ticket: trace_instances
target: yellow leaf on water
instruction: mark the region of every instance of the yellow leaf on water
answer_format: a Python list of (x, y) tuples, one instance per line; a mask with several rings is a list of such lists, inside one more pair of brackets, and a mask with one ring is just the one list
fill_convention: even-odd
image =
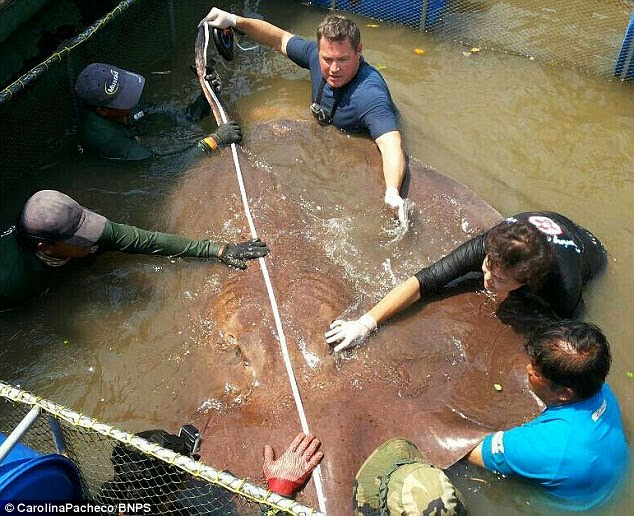
[(503, 389), (501, 385), (497, 383), (496, 383), (494, 384), (493, 385), (494, 389), (499, 392)]
[(634, 371), (633, 371), (630, 370), (625, 373), (628, 378), (634, 378)]
[(69, 340), (65, 340), (64, 339), (63, 344), (69, 344)]
[(375, 28), (379, 27), (379, 24), (371, 23), (372, 24), (367, 24), (367, 27), (371, 28)]
[(387, 69), (387, 66), (383, 64), (379, 64), (375, 67), (380, 70), (384, 70)]
[(420, 48), (415, 48), (414, 51), (416, 54), (421, 55), (425, 54), (425, 50)]
[(480, 52), (481, 48), (479, 47), (473, 47), (470, 49), (471, 53), (475, 53)]

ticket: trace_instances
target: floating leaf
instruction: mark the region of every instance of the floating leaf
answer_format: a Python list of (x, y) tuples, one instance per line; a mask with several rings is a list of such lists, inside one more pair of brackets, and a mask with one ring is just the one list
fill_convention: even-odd
[(64, 344), (66, 345), (69, 344), (69, 340), (64, 340), (63, 343)]
[(379, 24), (371, 23), (372, 24), (367, 24), (367, 27), (372, 28), (378, 28), (379, 26)]
[(470, 50), (471, 53), (475, 53), (480, 52), (481, 48), (479, 47), (472, 47)]
[(387, 66), (383, 64), (379, 64), (375, 67), (380, 70), (384, 70), (387, 69)]
[(493, 385), (494, 389), (499, 392), (502, 391), (503, 388), (502, 388), (501, 384), (496, 383), (494, 384)]
[(634, 371), (630, 370), (625, 373), (628, 378), (634, 378)]
[(425, 54), (425, 50), (420, 48), (415, 48), (414, 51), (415, 54), (421, 55)]

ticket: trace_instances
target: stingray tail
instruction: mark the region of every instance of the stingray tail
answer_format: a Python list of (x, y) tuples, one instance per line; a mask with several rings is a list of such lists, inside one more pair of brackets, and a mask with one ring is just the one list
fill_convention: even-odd
[(201, 24), (198, 30), (195, 46), (195, 58), (196, 70), (201, 87), (206, 98), (210, 106), (217, 124), (220, 125), (228, 120), (226, 112), (216, 91), (206, 78), (209, 74), (209, 69), (215, 67), (215, 62), (207, 59), (207, 52), (209, 40), (209, 29), (207, 24)]

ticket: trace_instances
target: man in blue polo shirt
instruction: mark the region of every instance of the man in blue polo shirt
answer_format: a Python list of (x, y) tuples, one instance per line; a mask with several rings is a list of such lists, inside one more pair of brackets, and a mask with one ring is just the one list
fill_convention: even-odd
[(557, 321), (537, 330), (525, 344), (530, 360), (527, 370), (530, 388), (546, 405), (544, 412), (527, 424), (489, 435), (467, 457), (469, 461), (501, 474), (521, 477), (538, 483), (570, 509), (584, 510), (605, 501), (618, 487), (627, 469), (628, 451), (618, 403), (610, 388), (604, 381), (610, 368), (611, 356), (607, 340), (599, 328), (587, 323), (571, 321)]
[(354, 22), (342, 16), (330, 14), (319, 25), (316, 42), (304, 39), (262, 20), (242, 17), (213, 7), (202, 21), (220, 29), (234, 27), (260, 43), (276, 50), (289, 58), (299, 66), (310, 70), (311, 80), (311, 111), (321, 125), (332, 125), (346, 132), (367, 133), (375, 141), (382, 155), (382, 164), (386, 187), (384, 201), (405, 221), (407, 208), (400, 192), (406, 169), (397, 112), (384, 79), (378, 71), (364, 60), (359, 29)]

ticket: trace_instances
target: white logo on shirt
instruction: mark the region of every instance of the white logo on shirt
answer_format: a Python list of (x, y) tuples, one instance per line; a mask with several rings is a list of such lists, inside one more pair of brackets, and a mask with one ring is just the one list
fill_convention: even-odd
[(607, 400), (604, 399), (601, 405), (592, 415), (592, 421), (596, 423), (601, 416), (602, 416), (605, 411), (607, 407)]
[(499, 431), (493, 435), (491, 443), (491, 453), (493, 454), (504, 453), (503, 434), (505, 432)]
[(563, 234), (563, 231), (559, 225), (549, 217), (533, 215), (528, 218), (528, 222), (535, 226), (541, 232), (552, 237), (552, 243), (566, 247), (573, 246), (579, 254), (581, 251), (575, 243), (574, 241), (567, 239), (562, 239), (558, 236)]
[(543, 216), (529, 216), (528, 221), (536, 227), (543, 233), (550, 235), (559, 235), (563, 233), (560, 226), (550, 218)]

